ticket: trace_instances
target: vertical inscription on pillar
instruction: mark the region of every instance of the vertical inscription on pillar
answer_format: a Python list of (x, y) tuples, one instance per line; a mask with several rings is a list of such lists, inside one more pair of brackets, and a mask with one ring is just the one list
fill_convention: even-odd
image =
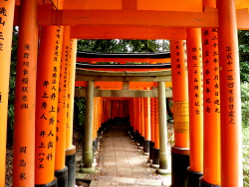
[(200, 48), (194, 47), (190, 50), (192, 50), (192, 57), (191, 55), (192, 61), (191, 68), (193, 75), (193, 89), (194, 99), (193, 97), (194, 105), (194, 111), (195, 115), (200, 115), (202, 111), (201, 106), (202, 108), (203, 103), (201, 98), (203, 97), (201, 95), (203, 90), (202, 86), (202, 58), (201, 53), (202, 49)]
[[(174, 42), (174, 40), (172, 46), (176, 47), (170, 51), (175, 54), (172, 56), (176, 59), (174, 59), (175, 66), (172, 69), (172, 70), (174, 74), (174, 80), (173, 90), (175, 87), (178, 91), (179, 90), (179, 86), (183, 84), (187, 79), (186, 73), (187, 73), (187, 61), (185, 57), (186, 55), (186, 50), (184, 50), (186, 47), (186, 42), (182, 41), (178, 41)], [(189, 105), (188, 101), (182, 101), (182, 97), (181, 100), (177, 94), (176, 96), (177, 92), (174, 97), (173, 109), (174, 111), (174, 125), (175, 133), (188, 133), (189, 131)]]
[[(175, 44), (175, 49), (171, 51), (175, 52), (176, 58), (175, 69), (177, 70), (177, 74), (175, 75), (180, 76), (182, 76), (182, 72), (185, 71), (187, 71), (187, 60), (186, 58), (182, 59), (181, 60), (181, 57), (180, 52), (181, 54), (180, 47), (181, 47), (185, 48), (186, 44), (186, 42), (175, 42), (176, 46)], [(186, 53), (186, 50), (184, 50), (184, 57)], [(184, 64), (182, 64), (182, 60), (184, 61)], [(181, 45), (183, 46), (180, 46)]]
[(234, 95), (234, 63), (234, 56), (233, 51), (231, 46), (226, 46), (226, 62), (228, 66), (227, 73), (227, 78), (226, 76), (227, 81), (227, 85), (228, 97), (229, 108), (227, 116), (229, 117), (228, 123), (232, 125), (236, 124), (235, 123), (234, 119), (235, 115), (235, 112), (234, 105), (236, 101), (236, 99)]
[[(61, 111), (62, 110), (66, 110), (66, 118), (68, 118), (68, 105), (69, 105), (67, 101), (68, 95), (67, 96), (68, 90), (68, 76), (69, 70), (68, 66), (69, 66), (70, 51), (70, 47), (71, 46), (67, 45), (65, 47), (65, 53), (62, 52), (62, 54), (64, 54), (62, 62), (60, 66), (60, 76), (59, 89), (58, 108), (58, 115)], [(58, 125), (62, 122), (58, 119), (57, 118), (56, 138), (56, 142), (60, 141), (60, 136), (59, 138), (58, 134), (60, 130), (60, 125)], [(54, 78), (57, 78), (57, 74), (55, 73), (53, 74)], [(68, 120), (62, 119), (66, 121), (66, 125)]]
[(173, 108), (174, 114), (174, 128), (176, 133), (185, 133), (189, 132), (189, 106), (188, 102), (175, 101), (173, 106), (175, 107)]
[[(28, 110), (29, 108), (29, 103), (28, 105), (29, 99), (28, 95), (29, 93), (29, 75), (30, 67), (29, 69), (30, 60), (29, 62), (30, 51), (32, 50), (29, 44), (24, 44), (23, 48), (23, 52), (21, 57), (20, 62), (22, 64), (21, 77), (21, 93), (19, 97), (21, 98), (20, 102), (20, 106), (19, 106), (21, 110)], [(20, 152), (19, 163), (19, 167), (24, 169), (18, 170), (20, 171), (19, 176), (19, 180), (23, 181), (27, 179), (27, 174), (26, 176), (25, 168), (27, 164), (26, 158), (27, 148), (25, 145), (21, 145), (19, 148)]]
[(42, 104), (41, 104), (40, 108), (42, 112), (39, 118), (45, 129), (39, 132), (40, 140), (38, 147), (38, 151), (36, 156), (38, 159), (39, 164), (37, 165), (38, 169), (43, 169), (48, 165), (53, 163), (54, 157), (54, 151), (56, 134), (55, 130), (55, 126), (57, 123), (57, 116), (58, 108), (57, 110), (58, 94), (58, 90), (59, 70), (60, 58), (61, 32), (62, 28), (58, 26), (56, 32), (56, 40), (54, 46), (55, 46), (52, 63), (53, 65), (50, 71), (51, 73), (47, 79), (43, 80), (42, 87), (43, 87), (43, 91), (42, 95), (40, 99)]
[[(0, 51), (3, 51), (4, 49), (4, 45), (3, 41), (5, 40), (3, 29), (4, 26), (5, 28), (5, 23), (6, 23), (5, 19), (7, 16), (7, 12), (6, 7), (2, 6), (1, 8), (0, 6)], [(4, 0), (6, 1), (8, 0)]]
[(70, 107), (71, 101), (70, 103), (71, 97), (71, 89), (70, 82), (71, 84), (72, 74), (75, 72), (72, 72), (72, 61), (71, 63), (72, 55), (72, 50), (73, 40), (70, 41), (70, 46), (67, 47), (69, 47), (68, 50), (68, 66), (67, 70), (68, 68), (67, 78), (68, 82), (67, 80), (67, 106), (66, 104), (67, 108), (67, 121), (66, 128), (68, 129), (70, 128), (69, 121), (69, 110), (71, 106)]
[[(212, 28), (210, 29), (204, 29), (203, 32), (203, 49), (204, 69), (204, 84), (205, 90), (204, 88), (205, 96), (204, 100), (205, 104), (205, 108), (204, 108), (206, 113), (220, 113), (220, 109), (219, 84), (219, 62), (218, 45), (217, 30), (216, 28)], [(212, 45), (212, 48), (208, 47)]]
[[(7, 16), (7, 12), (6, 7), (2, 6), (2, 8), (0, 5), (0, 56), (1, 54), (4, 50), (4, 46), (5, 36), (4, 32), (5, 22), (6, 22), (5, 19)], [(0, 105), (1, 105), (4, 101), (5, 103), (4, 98), (2, 94), (4, 93), (4, 90), (1, 90), (2, 89), (4, 88), (0, 87)], [(1, 63), (3, 63), (2, 61)]]
[(22, 83), (21, 92), (22, 92), (21, 99), (22, 97), (20, 107), (22, 109), (28, 109), (29, 107), (28, 103), (28, 99), (29, 87), (28, 88), (29, 82), (29, 61), (30, 49), (31, 51), (30, 46), (29, 44), (25, 44), (23, 47), (23, 54), (22, 65), (23, 69), (22, 80), (21, 85)]

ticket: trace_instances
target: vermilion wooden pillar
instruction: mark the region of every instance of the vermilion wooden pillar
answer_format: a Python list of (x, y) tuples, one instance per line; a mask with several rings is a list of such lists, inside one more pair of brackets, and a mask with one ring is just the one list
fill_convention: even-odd
[(57, 117), (58, 98), (61, 55), (62, 35), (63, 30), (62, 27), (56, 26), (44, 26), (41, 31), (41, 38), (40, 49), (38, 59), (37, 83), (36, 106), (36, 127), (35, 160), (35, 184), (41, 186), (56, 186), (57, 182), (54, 176), (55, 164), (56, 129)]
[(107, 119), (111, 119), (111, 101), (112, 100), (108, 99), (108, 105), (107, 103), (108, 108), (107, 106), (107, 111), (109, 111), (109, 118)]
[(68, 96), (67, 94), (68, 100), (68, 122), (66, 128), (66, 147), (70, 152), (70, 150), (75, 148), (75, 146), (73, 146), (73, 120), (74, 102), (75, 83), (75, 73), (76, 65), (77, 47), (77, 40), (72, 38), (70, 48), (71, 46), (70, 54), (68, 55), (72, 56), (69, 58), (70, 60), (68, 67)]
[(99, 103), (100, 99), (99, 97), (95, 97), (94, 100), (94, 121), (93, 136), (93, 151), (96, 152), (98, 148), (98, 140), (97, 133), (98, 129), (99, 117)]
[(6, 152), (7, 124), (8, 102), (9, 83), (10, 69), (10, 63), (11, 51), (12, 35), (13, 25), (14, 13), (15, 1), (7, 1), (1, 0), (0, 3), (0, 7), (4, 8), (5, 10), (0, 13), (0, 67), (1, 71), (0, 82), (0, 114), (1, 112), (0, 119), (0, 136), (2, 140), (0, 146), (0, 186), (4, 186), (5, 184), (5, 162)]
[(104, 113), (103, 112), (103, 100), (102, 96), (99, 100), (99, 116), (98, 121), (99, 119), (98, 124), (98, 139), (102, 134), (102, 133), (101, 130), (102, 132), (101, 127), (103, 122), (102, 121), (102, 117)]
[(238, 44), (237, 32), (236, 9), (234, 0), (217, 0), (217, 6), (219, 10), (218, 16), (219, 18), (219, 28), (218, 32), (219, 36), (219, 47), (220, 81), (221, 115), (221, 186), (228, 187), (236, 186), (237, 187), (243, 187), (242, 161), (241, 118), (240, 72), (239, 67)]
[(129, 100), (129, 112), (128, 110), (130, 123), (130, 128), (129, 132), (131, 136), (131, 138), (135, 138), (134, 135), (135, 137), (135, 133), (134, 118), (134, 98), (133, 98)]
[(139, 112), (140, 110), (139, 115), (140, 122), (139, 123), (141, 131), (140, 129), (141, 138), (141, 142), (140, 145), (143, 150), (143, 147), (145, 139), (145, 126), (144, 122), (145, 124), (144, 115), (144, 102), (143, 98), (139, 98)]
[(93, 142), (95, 140), (96, 136), (97, 121), (98, 114), (97, 116), (98, 110), (98, 106), (97, 97), (94, 97), (94, 103), (93, 118), (94, 118), (93, 123), (93, 132), (92, 136)]
[(194, 187), (199, 185), (199, 177), (202, 176), (203, 168), (203, 109), (202, 78), (202, 56), (201, 29), (197, 28), (188, 28), (187, 31), (187, 46), (188, 68), (188, 79), (189, 101), (189, 111), (190, 117), (189, 115), (190, 123), (190, 167), (188, 173), (188, 187)]
[(140, 119), (139, 117), (140, 113), (139, 98), (136, 98), (136, 116), (137, 122), (136, 120), (137, 128), (139, 135), (141, 135), (141, 132)]
[(158, 98), (153, 98), (153, 107), (152, 105), (154, 112), (154, 134), (155, 142), (153, 152), (153, 161), (151, 166), (154, 168), (158, 168), (159, 166), (159, 153), (160, 149), (159, 134), (159, 119), (158, 102)]
[(150, 121), (151, 123), (150, 118), (150, 98), (143, 98), (144, 102), (144, 122), (145, 130), (145, 134), (144, 149), (143, 149), (145, 154), (148, 155), (150, 151), (150, 147), (151, 135), (151, 126)]
[(134, 118), (134, 121), (133, 119), (134, 123), (134, 130), (135, 134), (134, 132), (135, 137), (134, 137), (136, 142), (138, 142), (140, 136), (139, 135), (139, 127), (138, 122), (139, 124), (138, 115), (138, 98), (133, 98), (134, 116), (133, 114)]
[(70, 26), (65, 26), (64, 29), (63, 37), (62, 50), (61, 60), (60, 71), (59, 94), (58, 92), (58, 114), (56, 132), (56, 143), (55, 164), (55, 175), (58, 181), (58, 185), (63, 187), (64, 186), (68, 186), (68, 169), (65, 165), (66, 151), (66, 128), (68, 121), (68, 109), (67, 105), (68, 101), (68, 75), (69, 71), (68, 71), (70, 60), (70, 48), (71, 44), (70, 35)]
[(203, 187), (211, 185), (220, 185), (220, 94), (219, 87), (220, 89), (219, 76), (219, 67), (218, 48), (218, 44), (217, 29), (214, 28), (202, 29), (203, 43), (203, 67), (204, 101), (203, 110), (204, 108), (204, 168), (203, 177), (201, 183)]
[(144, 140), (143, 131), (144, 133), (143, 129), (144, 131), (143, 126), (143, 118), (142, 120), (143, 116), (142, 105), (142, 101), (141, 99), (143, 98), (136, 98), (137, 102), (136, 107), (137, 108), (136, 111), (137, 120), (138, 132), (138, 146), (142, 149), (143, 144)]
[[(220, 148), (220, 94), (219, 71), (219, 64), (218, 41), (218, 32), (216, 28), (203, 28), (202, 31), (203, 60), (203, 79), (204, 91), (203, 89), (204, 97), (204, 103), (203, 107), (204, 111), (204, 164), (203, 177), (201, 180), (201, 186), (204, 187), (213, 185), (218, 186), (220, 185)], [(216, 0), (204, 0), (203, 3), (204, 8), (206, 6), (216, 8)]]
[(138, 101), (137, 103), (138, 99), (139, 98), (134, 98), (134, 120), (135, 124), (134, 122), (135, 127), (135, 131), (137, 135), (139, 133), (138, 130), (139, 132), (138, 119), (138, 113), (137, 115), (138, 111)]
[(180, 187), (185, 185), (187, 178), (187, 169), (189, 165), (189, 113), (188, 90), (188, 84), (187, 67), (185, 50), (186, 48), (186, 42), (182, 40), (171, 40), (170, 43), (171, 56), (172, 70), (172, 77), (173, 99), (174, 125), (174, 129), (175, 143), (172, 149), (172, 187), (177, 186), (175, 187)]
[(21, 18), (19, 21), (19, 36), (18, 47), (17, 68), (16, 79), (15, 102), (15, 111), (14, 148), (13, 171), (13, 186), (34, 186), (35, 176), (34, 178), (35, 158), (35, 115), (33, 115), (35, 110), (36, 100), (36, 75), (37, 63), (38, 41), (38, 27), (36, 22), (37, 6), (36, 1), (28, 0), (22, 0), (21, 3)]
[(70, 62), (68, 66), (68, 87), (67, 102), (68, 100), (67, 107), (67, 112), (68, 118), (66, 128), (66, 165), (68, 168), (68, 186), (75, 186), (76, 165), (76, 148), (73, 144), (73, 121), (74, 101), (75, 81), (75, 74), (76, 62), (77, 44), (77, 40), (72, 38), (71, 43), (71, 53)]
[(150, 155), (148, 161), (148, 162), (152, 162), (153, 161), (155, 141), (155, 118), (154, 103), (154, 98), (150, 98), (150, 116), (151, 132), (151, 136), (150, 151)]
[(124, 118), (125, 114), (124, 107), (124, 101), (119, 101), (119, 109), (118, 107), (119, 113), (119, 117)]

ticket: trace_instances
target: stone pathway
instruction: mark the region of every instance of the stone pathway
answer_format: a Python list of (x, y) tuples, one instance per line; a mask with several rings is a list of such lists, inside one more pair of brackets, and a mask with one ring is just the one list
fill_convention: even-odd
[(129, 186), (147, 186), (145, 187), (154, 186), (169, 186), (171, 183), (171, 176), (163, 176), (155, 174), (155, 169), (150, 168), (147, 162), (148, 156), (144, 156), (132, 140), (128, 135), (126, 126), (121, 124), (112, 125), (112, 126), (109, 130), (104, 133), (99, 153), (98, 169), (99, 171), (93, 177), (90, 186), (93, 187), (124, 186), (128, 187)]

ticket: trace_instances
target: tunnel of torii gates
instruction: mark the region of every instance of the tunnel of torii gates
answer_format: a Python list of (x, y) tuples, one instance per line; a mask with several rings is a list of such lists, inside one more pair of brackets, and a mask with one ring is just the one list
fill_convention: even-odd
[[(7, 113), (12, 32), (13, 26), (19, 26), (19, 31), (15, 99), (13, 186), (73, 186), (75, 163), (75, 148), (72, 143), (73, 115), (73, 106), (75, 86), (75, 77), (87, 90), (77, 88), (77, 93), (87, 97), (87, 106), (84, 143), (83, 172), (93, 172), (92, 143), (97, 137), (96, 132), (108, 119), (118, 115), (122, 117), (129, 115), (132, 135), (140, 141), (151, 142), (153, 152), (159, 159), (154, 159), (152, 164), (158, 167), (157, 172), (161, 174), (172, 173), (172, 186), (183, 186), (187, 178), (188, 186), (208, 186), (241, 187), (243, 178), (242, 167), (241, 110), (237, 29), (249, 29), (248, 0), (178, 0), (171, 1), (157, 0), (100, 0), (96, 1), (86, 0), (15, 0), (0, 0), (0, 124), (0, 136), (2, 140), (0, 147), (0, 187), (5, 185), (5, 165)], [(151, 57), (152, 60), (121, 58), (123, 62), (147, 62), (149, 67), (129, 67), (110, 68), (82, 67), (75, 71), (77, 39), (170, 39), (170, 54), (171, 70), (160, 66), (161, 60)], [(172, 149), (172, 171), (168, 164), (166, 117), (165, 86), (172, 78), (175, 143)], [(88, 59), (93, 63), (98, 59)]]

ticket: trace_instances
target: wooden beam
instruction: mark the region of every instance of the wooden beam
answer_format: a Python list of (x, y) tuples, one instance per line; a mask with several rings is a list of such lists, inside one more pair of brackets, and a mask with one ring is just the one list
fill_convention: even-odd
[(169, 70), (160, 71), (134, 72), (117, 72), (97, 71), (93, 71), (81, 69), (76, 69), (76, 81), (91, 81), (89, 80), (97, 81), (107, 81), (124, 82), (128, 81), (133, 82), (157, 82), (162, 81), (167, 82), (171, 82), (171, 71)]
[[(84, 69), (76, 68), (76, 75), (87, 76), (92, 76), (103, 77), (107, 76), (110, 77), (156, 77), (167, 76), (171, 76), (171, 70), (153, 71), (138, 72), (124, 71), (120, 72), (106, 71), (93, 71)], [(144, 81), (147, 82), (154, 82), (152, 81)]]
[(125, 81), (136, 82), (157, 82), (162, 81), (167, 82), (171, 82), (171, 77), (169, 76), (151, 77), (139, 77), (141, 76), (135, 77), (137, 76), (131, 77), (112, 77), (114, 76), (110, 77), (111, 76), (107, 77), (89, 76), (77, 75), (76, 77), (76, 81), (91, 81), (89, 80), (98, 81), (114, 81), (121, 82)]
[(43, 25), (131, 25), (148, 26), (175, 27), (218, 27), (218, 21), (216, 12), (187, 12), (167, 11), (133, 10), (55, 10), (49, 9), (47, 5), (39, 7), (38, 24)]
[(95, 92), (95, 96), (98, 97), (157, 97), (158, 93), (157, 94), (157, 90), (149, 90), (151, 91), (143, 90), (102, 90), (96, 89)]
[(123, 82), (122, 89), (125, 90), (129, 90), (129, 82)]
[[(197, 12), (164, 11), (140, 10), (53, 10), (49, 5), (39, 6), (38, 24), (43, 25), (108, 25), (126, 25), (149, 26), (172, 27), (178, 27), (182, 28), (189, 27), (219, 27), (217, 11)], [(240, 29), (244, 29), (249, 28), (249, 17), (248, 13), (242, 13), (237, 17), (238, 27)]]
[[(155, 87), (153, 90), (101, 90), (97, 88), (95, 88), (94, 95), (96, 97), (121, 97), (125, 98), (130, 97), (158, 97), (158, 91)], [(86, 88), (81, 88), (79, 89), (75, 89), (75, 97), (86, 97)], [(166, 88), (166, 98), (172, 98), (172, 90)]]
[[(170, 58), (160, 59), (147, 59), (143, 58), (145, 59), (128, 58), (87, 58), (77, 57), (77, 62), (90, 62), (94, 64), (93, 62), (117, 62), (125, 64), (128, 62), (136, 62), (143, 63), (141, 62), (148, 63), (155, 63), (153, 62), (162, 63), (167, 63), (171, 62)], [(134, 37), (133, 39), (135, 39)]]
[(157, 39), (162, 39), (181, 40), (185, 40), (186, 38), (186, 29), (184, 28), (170, 28), (154, 26), (137, 26), (115, 25), (82, 25), (80, 26), (72, 26), (71, 29), (71, 38), (84, 39), (118, 39), (152, 39), (150, 40)]
[[(159, 10), (163, 11), (168, 10), (189, 11), (193, 11), (197, 12), (202, 10), (202, 1), (198, 0), (167, 0), (169, 1), (163, 0), (137, 0), (137, 9), (142, 10)], [(65, 9), (120, 9), (124, 8), (123, 2), (121, 2), (125, 0), (99, 0), (95, 1), (91, 0), (64, 0), (64, 5), (63, 5)], [(248, 2), (248, 0), (237, 0), (235, 2), (236, 4), (236, 8), (247, 8), (249, 7)], [(15, 1), (19, 1), (21, 0), (17, 0)], [(130, 2), (129, 0), (126, 1)]]
[(137, 0), (122, 0), (122, 9), (125, 10), (137, 10)]

